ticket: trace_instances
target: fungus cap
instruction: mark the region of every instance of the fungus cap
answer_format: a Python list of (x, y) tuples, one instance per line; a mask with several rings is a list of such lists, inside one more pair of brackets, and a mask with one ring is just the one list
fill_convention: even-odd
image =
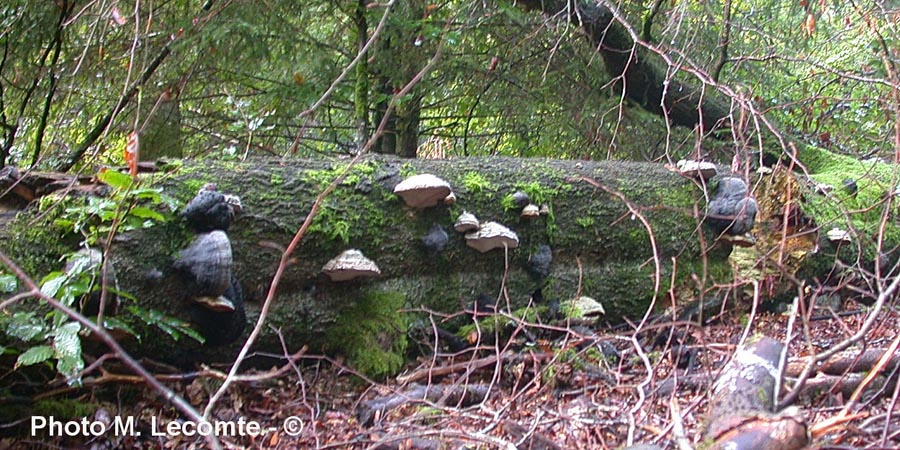
[(523, 218), (537, 218), (540, 214), (540, 209), (537, 205), (533, 204), (529, 204), (523, 208), (520, 215)]
[(567, 301), (563, 307), (567, 317), (572, 318), (578, 318), (603, 314), (605, 314), (605, 310), (600, 302), (588, 296), (581, 296)]
[(478, 218), (474, 214), (467, 212), (469, 211), (464, 211), (457, 219), (454, 225), (454, 229), (458, 232), (466, 232), (473, 231), (478, 229), (480, 225)]
[(689, 160), (679, 160), (676, 164), (677, 171), (683, 176), (707, 180), (715, 176), (717, 172), (715, 164), (708, 162)]
[(450, 192), (443, 200), (444, 204), (449, 206), (454, 204), (456, 203), (457, 199), (454, 193)]
[(234, 312), (236, 309), (232, 301), (223, 295), (215, 297), (211, 296), (202, 296), (193, 298), (193, 301), (202, 306), (210, 310), (220, 312)]
[(321, 271), (325, 274), (333, 281), (346, 281), (361, 277), (373, 277), (381, 274), (380, 270), (374, 262), (363, 255), (362, 252), (356, 249), (348, 249), (324, 265)]
[(231, 244), (225, 232), (218, 230), (198, 235), (188, 247), (182, 250), (174, 263), (174, 267), (185, 276), (188, 283), (194, 294), (202, 296), (219, 296), (227, 290), (230, 284), (233, 262)]
[(832, 242), (852, 242), (852, 237), (851, 233), (845, 230), (836, 227), (829, 230), (826, 234), (828, 239)]
[(434, 206), (441, 202), (451, 194), (452, 190), (448, 182), (434, 175), (428, 174), (420, 174), (409, 177), (397, 185), (394, 189), (394, 193), (400, 196), (408, 206), (416, 208), (424, 208)]
[(469, 233), (465, 236), (467, 245), (483, 253), (493, 249), (506, 247), (510, 249), (515, 249), (518, 245), (519, 241), (516, 233), (501, 224), (491, 221), (482, 224), (478, 230)]

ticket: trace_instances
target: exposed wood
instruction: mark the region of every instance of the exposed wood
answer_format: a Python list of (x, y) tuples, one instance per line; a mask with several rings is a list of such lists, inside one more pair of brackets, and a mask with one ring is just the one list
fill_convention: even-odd
[(774, 410), (776, 381), (780, 375), (778, 368), (783, 348), (782, 344), (768, 337), (761, 337), (736, 352), (731, 361), (727, 364), (713, 387), (709, 410), (706, 438), (713, 442), (711, 449), (762, 450), (776, 448), (787, 450), (805, 448), (808, 439), (806, 426), (801, 419), (790, 414), (776, 414)]
[[(816, 367), (816, 372), (828, 375), (841, 375), (853, 372), (868, 372), (875, 366), (885, 353), (886, 349), (873, 348), (865, 350), (853, 349), (844, 351), (832, 357)], [(798, 376), (802, 371), (807, 362), (802, 359), (799, 359), (790, 361), (786, 369), (786, 374), (790, 376)], [(900, 362), (900, 352), (896, 352), (889, 360), (884, 370), (888, 372), (895, 370)]]

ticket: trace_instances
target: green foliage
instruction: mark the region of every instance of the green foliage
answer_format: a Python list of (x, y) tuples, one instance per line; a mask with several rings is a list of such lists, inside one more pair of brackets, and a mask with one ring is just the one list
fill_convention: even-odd
[(408, 325), (407, 315), (398, 311), (405, 307), (406, 295), (400, 292), (368, 292), (339, 316), (339, 322), (334, 325), (329, 332), (329, 342), (335, 342), (334, 350), (345, 355), (356, 369), (369, 376), (381, 378), (395, 373), (401, 368), (408, 343), (406, 334)]
[[(169, 220), (168, 216), (157, 211), (151, 207), (163, 204), (173, 210), (177, 208), (177, 202), (169, 196), (162, 194), (162, 188), (143, 187), (139, 185), (133, 185), (131, 177), (113, 170), (106, 170), (97, 175), (99, 179), (114, 189), (108, 197), (89, 196), (82, 198), (65, 198), (66, 206), (64, 215), (56, 219), (55, 225), (84, 236), (86, 244), (92, 245), (114, 232), (125, 232), (137, 229), (150, 227), (157, 223), (163, 223)], [(42, 209), (50, 206), (60, 199), (45, 196), (42, 200)]]
[[(169, 220), (168, 216), (154, 209), (164, 204), (171, 210), (176, 208), (175, 202), (161, 193), (161, 189), (141, 186), (129, 176), (108, 169), (97, 176), (113, 189), (107, 197), (69, 198), (44, 197), (42, 208), (56, 207), (49, 200), (65, 203), (64, 212), (56, 218), (55, 224), (81, 236), (83, 250), (66, 254), (62, 259), (65, 263), (65, 269), (48, 273), (41, 281), (41, 294), (55, 299), (68, 308), (79, 310), (98, 298), (103, 287), (101, 281), (105, 262), (102, 253), (92, 246), (120, 232), (149, 227)], [(18, 355), (15, 368), (54, 361), (56, 371), (65, 376), (70, 384), (80, 384), (80, 373), (84, 367), (81, 342), (82, 326), (60, 310), (52, 308), (40, 301), (40, 307), (34, 310), (17, 312), (11, 315), (0, 315), (0, 326), (8, 336), (24, 344), (24, 350)], [(202, 341), (201, 337), (185, 323), (168, 317), (154, 310), (148, 311), (133, 305), (122, 308), (122, 303), (135, 300), (127, 294), (107, 285), (108, 302), (117, 301), (125, 314), (116, 317), (104, 316), (103, 326), (108, 329), (120, 329), (138, 337), (128, 320), (136, 320), (155, 327), (176, 339), (186, 335)], [(16, 289), (16, 280), (5, 274), (0, 277), (0, 288), (7, 293)]]
[[(320, 234), (330, 241), (340, 242), (345, 245), (350, 243), (351, 239), (364, 237), (370, 229), (382, 226), (387, 220), (385, 213), (375, 206), (367, 196), (356, 192), (355, 187), (363, 180), (372, 182), (372, 177), (378, 165), (372, 162), (363, 162), (353, 166), (337, 188), (340, 192), (336, 194), (344, 197), (343, 203), (356, 205), (354, 208), (337, 208), (333, 202), (326, 198), (309, 229), (310, 233)], [(347, 169), (347, 165), (337, 165), (331, 169), (306, 171), (304, 182), (310, 184), (313, 188), (321, 191)], [(346, 197), (353, 197), (355, 201), (347, 202)]]
[(575, 223), (580, 226), (586, 229), (591, 227), (594, 225), (595, 221), (593, 217), (579, 217), (575, 219)]
[(472, 171), (464, 173), (462, 180), (463, 188), (464, 186), (466, 192), (474, 194), (486, 193), (486, 197), (490, 198), (497, 189), (496, 186), (480, 173)]
[(528, 306), (515, 310), (510, 315), (518, 320), (498, 314), (488, 315), (479, 319), (477, 325), (474, 323), (464, 325), (459, 328), (457, 335), (464, 338), (473, 333), (492, 334), (507, 328), (517, 326), (519, 321), (530, 323), (535, 323), (540, 315), (547, 313), (547, 306), (540, 305), (538, 306)]
[(47, 417), (52, 416), (59, 420), (68, 420), (79, 419), (92, 416), (99, 406), (83, 399), (65, 398), (53, 398), (51, 399), (42, 399), (36, 402), (31, 413), (33, 415)]

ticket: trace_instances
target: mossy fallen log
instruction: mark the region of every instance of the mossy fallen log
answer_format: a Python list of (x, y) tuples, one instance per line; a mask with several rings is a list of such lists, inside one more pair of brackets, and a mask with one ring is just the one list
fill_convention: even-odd
[[(703, 190), (691, 181), (654, 164), (505, 159), (393, 160), (370, 157), (354, 166), (337, 189), (327, 197), (287, 269), (259, 348), (279, 349), (276, 329), (291, 347), (304, 344), (346, 354), (369, 372), (386, 372), (400, 365), (407, 327), (423, 315), (397, 313), (401, 310), (423, 308), (449, 314), (463, 310), (480, 294), (508, 298), (513, 310), (525, 306), (538, 290), (544, 299), (568, 299), (579, 293), (601, 300), (611, 320), (641, 317), (653, 301), (672, 289), (696, 289), (695, 274), (707, 274), (706, 283), (729, 278), (728, 249), (713, 246), (714, 236), (701, 225), (704, 200)], [(285, 162), (273, 159), (244, 162), (188, 162), (168, 174), (148, 176), (167, 193), (186, 204), (205, 183), (215, 183), (219, 191), (241, 196), (243, 211), (228, 231), (234, 257), (234, 271), (241, 283), (249, 322), (254, 322), (283, 250), (303, 221), (317, 194), (349, 165), (347, 160), (306, 160)], [(134, 296), (142, 306), (187, 318), (188, 288), (172, 265), (177, 255), (195, 236), (182, 219), (118, 235), (110, 252), (121, 289)], [(19, 238), (7, 241), (3, 248), (37, 277), (50, 270), (60, 251), (78, 242), (50, 224), (66, 209), (58, 206), (42, 211), (37, 227), (34, 215), (23, 215), (7, 232)], [(519, 236), (518, 248), (481, 253), (467, 246), (463, 235), (452, 230), (454, 220), (465, 210), (509, 227)], [(431, 172), (450, 182), (457, 197), (456, 204), (412, 210), (391, 189), (406, 175)], [(324, 263), (350, 247), (359, 249), (382, 269), (380, 278), (334, 283), (320, 273)], [(212, 347), (145, 338), (133, 348), (142, 353), (201, 360), (232, 356), (235, 346)], [(550, 273), (545, 278), (528, 270), (528, 257), (546, 244), (552, 249)], [(450, 240), (438, 255), (425, 248), (421, 239), (436, 223), (446, 230)], [(547, 214), (523, 219), (512, 194), (521, 190)], [(583, 180), (597, 181), (606, 192)]]
[[(608, 321), (642, 317), (648, 309), (709, 295), (715, 284), (732, 281), (731, 247), (704, 223), (705, 206), (716, 181), (707, 185), (679, 175), (661, 164), (493, 158), (471, 158), (448, 160), (397, 160), (369, 156), (351, 168), (336, 190), (326, 198), (285, 272), (257, 350), (281, 352), (281, 338), (291, 349), (307, 344), (312, 349), (344, 354), (359, 368), (371, 374), (386, 374), (400, 367), (410, 327), (430, 328), (424, 310), (453, 315), (467, 307), (480, 295), (495, 296), (515, 311), (538, 299), (537, 309), (552, 299), (565, 300), (584, 294), (602, 302)], [(349, 160), (299, 160), (259, 159), (242, 162), (186, 161), (163, 173), (142, 176), (184, 205), (207, 183), (216, 183), (218, 191), (240, 196), (244, 209), (228, 230), (234, 259), (234, 272), (241, 284), (249, 329), (256, 319), (283, 250), (304, 221), (317, 194), (348, 167)], [(191, 320), (191, 292), (173, 265), (178, 253), (189, 245), (196, 235), (181, 217), (168, 222), (117, 235), (109, 253), (121, 289), (132, 296), (139, 305)], [(83, 196), (70, 196), (31, 207), (1, 232), (6, 235), (1, 248), (37, 278), (59, 268), (58, 255), (76, 250), (79, 238), (53, 224), (69, 205), (84, 201)], [(142, 339), (127, 345), (132, 351), (178, 362), (226, 360), (235, 354), (240, 339), (228, 345), (202, 345), (184, 340), (174, 344), (155, 330), (139, 329)], [(453, 223), (464, 210), (507, 226), (519, 236), (518, 248), (481, 253), (466, 245), (464, 235), (453, 231)], [(391, 190), (403, 177), (429, 172), (449, 181), (457, 198), (455, 204), (412, 210)], [(382, 274), (375, 278), (336, 283), (320, 273), (324, 264), (340, 253), (354, 247), (378, 264)], [(449, 234), (444, 250), (427, 249), (421, 238), (437, 224)], [(513, 193), (522, 191), (546, 214), (524, 219)], [(552, 262), (546, 277), (529, 265), (530, 255), (546, 251), (543, 245), (551, 248)]]

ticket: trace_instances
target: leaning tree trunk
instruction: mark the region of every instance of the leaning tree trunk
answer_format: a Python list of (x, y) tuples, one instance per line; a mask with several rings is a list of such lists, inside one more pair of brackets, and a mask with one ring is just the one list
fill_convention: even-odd
[(714, 91), (687, 84), (671, 77), (644, 48), (636, 44), (629, 33), (615, 18), (613, 12), (599, 2), (583, 0), (517, 0), (516, 4), (526, 9), (540, 11), (550, 16), (561, 14), (580, 27), (598, 50), (603, 60), (607, 74), (618, 81), (626, 96), (646, 110), (664, 117), (674, 125), (693, 127), (701, 123), (703, 131), (709, 132), (722, 125), (729, 117), (729, 105), (717, 98)]

